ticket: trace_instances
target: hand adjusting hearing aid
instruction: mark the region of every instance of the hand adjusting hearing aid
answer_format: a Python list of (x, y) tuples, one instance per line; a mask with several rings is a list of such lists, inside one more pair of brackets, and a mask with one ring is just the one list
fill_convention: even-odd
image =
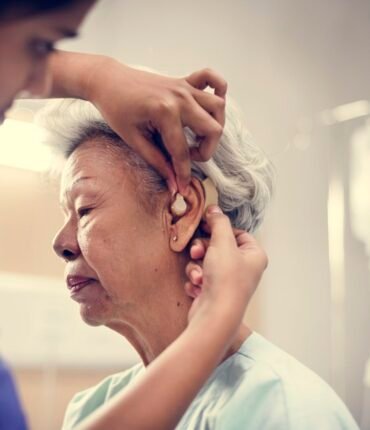
[[(204, 210), (206, 210), (208, 206), (213, 205), (218, 205), (218, 194), (214, 184), (210, 178), (207, 178), (201, 182), (204, 190), (205, 198), (205, 203)], [(181, 216), (185, 214), (187, 209), (187, 205), (185, 199), (180, 193), (176, 193), (175, 199), (171, 206), (171, 212), (176, 216)]]

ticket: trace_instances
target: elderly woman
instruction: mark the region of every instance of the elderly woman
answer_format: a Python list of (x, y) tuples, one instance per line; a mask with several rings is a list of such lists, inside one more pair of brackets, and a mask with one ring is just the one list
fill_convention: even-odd
[[(183, 194), (187, 208), (180, 215), (173, 213), (172, 206), (175, 196), (169, 191), (164, 179), (111, 130), (94, 107), (85, 101), (69, 101), (50, 106), (38, 121), (53, 133), (56, 148), (62, 148), (66, 159), (61, 180), (61, 199), (66, 221), (53, 242), (56, 253), (67, 262), (66, 277), (71, 296), (79, 305), (81, 317), (90, 325), (105, 325), (128, 339), (140, 355), (143, 362), (126, 371), (109, 377), (96, 386), (76, 395), (71, 402), (65, 416), (64, 429), (72, 429), (110, 399), (135, 382), (149, 364), (182, 334), (187, 325), (189, 311), (202, 283), (204, 274), (200, 265), (189, 265), (189, 245), (194, 238), (198, 238), (198, 258), (202, 256), (201, 248), (207, 246), (201, 224), (205, 201), (205, 190), (201, 182), (207, 177), (211, 179), (217, 188), (220, 206), (234, 227), (253, 232), (262, 221), (272, 188), (272, 168), (264, 154), (247, 133), (236, 110), (228, 106), (225, 130), (218, 148), (212, 159), (206, 163), (192, 162), (192, 182)], [(293, 358), (241, 323), (234, 340), (224, 358), (185, 413), (176, 429), (295, 429), (358, 429), (343, 403), (325, 383)], [(188, 132), (188, 146), (196, 146), (196, 138)], [(184, 289), (187, 279), (185, 272), (192, 278), (192, 287)], [(157, 136), (153, 136), (160, 148), (164, 150)], [(220, 260), (218, 265), (230, 264)], [(177, 372), (182, 372), (181, 362)]]

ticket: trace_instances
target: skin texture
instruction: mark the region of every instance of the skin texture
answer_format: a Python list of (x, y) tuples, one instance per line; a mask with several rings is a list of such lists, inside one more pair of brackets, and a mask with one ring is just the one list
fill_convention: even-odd
[[(61, 202), (66, 216), (65, 223), (54, 240), (54, 248), (58, 255), (67, 260), (66, 275), (70, 274), (84, 276), (96, 280), (72, 297), (80, 304), (80, 313), (85, 322), (92, 325), (106, 325), (126, 337), (140, 354), (144, 363), (148, 364), (179, 336), (188, 324), (188, 314), (194, 299), (185, 291), (184, 286), (187, 282), (186, 267), (189, 262), (188, 245), (201, 220), (204, 208), (204, 194), (199, 181), (193, 179), (186, 197), (188, 212), (181, 219), (173, 218), (170, 208), (172, 201), (170, 193), (166, 192), (158, 196), (157, 209), (149, 211), (137, 198), (140, 188), (138, 180), (125, 163), (123, 154), (99, 138), (82, 143), (68, 159), (63, 174), (61, 184)], [(238, 346), (249, 332), (242, 327), (234, 347)]]
[(50, 54), (52, 53), (54, 44), (61, 39), (75, 34), (84, 17), (94, 2), (89, 0), (80, 0), (73, 5), (62, 9), (41, 14), (33, 15), (20, 19), (12, 19), (0, 21), (0, 121), (4, 116), (5, 112), (11, 105), (16, 96), (22, 91), (26, 91), (35, 96), (43, 96), (49, 93), (51, 86), (51, 74), (49, 68)]

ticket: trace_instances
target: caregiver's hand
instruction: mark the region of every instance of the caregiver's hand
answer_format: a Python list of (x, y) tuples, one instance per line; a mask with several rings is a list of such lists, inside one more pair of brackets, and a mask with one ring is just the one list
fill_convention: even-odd
[(210, 239), (195, 239), (191, 245), (190, 252), (191, 259), (186, 268), (186, 272), (189, 279), (185, 286), (188, 295), (195, 299), (189, 314), (189, 321), (198, 313), (213, 308), (230, 318), (234, 318), (236, 324), (242, 320), (246, 307), (256, 288), (268, 263), (267, 257), (264, 251), (250, 234), (242, 230), (233, 229), (227, 216), (223, 214), (217, 206), (210, 206), (206, 212), (204, 229), (211, 235)]
[[(210, 69), (201, 70), (183, 78), (174, 78), (136, 70), (108, 57), (102, 56), (64, 52), (59, 52), (53, 56), (51, 63), (54, 83), (52, 92), (54, 97), (79, 97), (93, 102), (113, 129), (138, 153), (150, 164), (154, 166), (166, 179), (173, 192), (178, 189), (183, 193), (190, 180), (190, 158), (199, 161), (206, 161), (211, 157), (221, 136), (225, 120), (225, 97), (227, 85), (224, 79)], [(199, 146), (189, 150), (183, 130), (187, 126), (197, 135)], [(167, 160), (165, 156), (153, 142), (154, 133), (159, 133), (171, 160)], [(208, 87), (214, 88), (214, 94), (202, 90)]]

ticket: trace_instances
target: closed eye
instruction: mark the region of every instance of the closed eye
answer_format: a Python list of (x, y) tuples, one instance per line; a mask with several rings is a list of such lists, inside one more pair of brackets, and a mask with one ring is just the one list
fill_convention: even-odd
[(88, 208), (79, 208), (77, 212), (80, 219), (87, 215), (91, 212), (92, 208), (86, 207)]

